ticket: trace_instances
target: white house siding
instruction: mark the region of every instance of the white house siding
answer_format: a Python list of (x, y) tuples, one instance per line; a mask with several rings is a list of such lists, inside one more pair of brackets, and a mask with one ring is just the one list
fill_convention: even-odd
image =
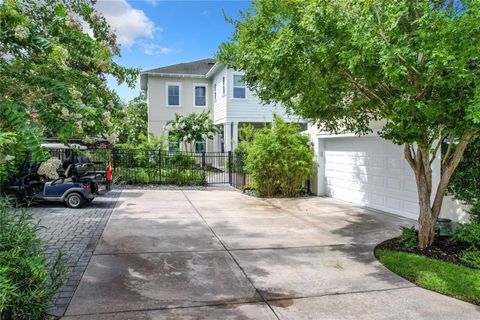
[[(167, 121), (169, 121), (175, 118), (175, 114), (186, 115), (193, 113), (198, 113), (207, 110), (211, 110), (212, 103), (213, 101), (211, 83), (209, 80), (200, 78), (182, 78), (149, 76), (147, 85), (148, 87), (148, 94), (147, 98), (148, 104), (148, 125), (149, 131), (158, 136), (164, 135), (164, 127)], [(181, 83), (180, 103), (180, 107), (169, 107), (166, 103), (166, 87), (167, 83)], [(194, 102), (193, 89), (194, 84), (207, 84), (207, 107), (205, 108), (193, 107)]]
[(216, 74), (213, 78), (211, 83), (212, 89), (212, 97), (213, 95), (213, 88), (216, 83), (217, 87), (217, 91), (216, 100), (213, 101), (213, 119), (216, 124), (220, 124), (225, 122), (227, 117), (227, 94), (223, 95), (222, 90), (222, 78), (225, 77), (225, 85), (228, 89), (228, 81), (227, 70), (228, 69), (224, 68)]
[(246, 99), (237, 99), (233, 97), (233, 75), (241, 75), (244, 73), (228, 69), (228, 83), (231, 84), (227, 87), (228, 97), (227, 122), (272, 122), (274, 113), (278, 115), (287, 122), (302, 122), (301, 118), (297, 116), (288, 115), (285, 108), (271, 104), (267, 105), (262, 104), (261, 100), (252, 92), (246, 87)]

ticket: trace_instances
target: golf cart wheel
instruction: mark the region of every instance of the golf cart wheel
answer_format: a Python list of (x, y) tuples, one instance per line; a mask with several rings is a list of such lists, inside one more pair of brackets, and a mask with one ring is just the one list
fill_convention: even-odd
[(78, 193), (74, 192), (68, 195), (65, 200), (66, 205), (71, 208), (77, 208), (81, 207), (84, 202), (84, 199), (82, 195)]
[(11, 190), (7, 190), (4, 195), (7, 200), (7, 201), (10, 206), (16, 206), (21, 200), (20, 195), (16, 192)]

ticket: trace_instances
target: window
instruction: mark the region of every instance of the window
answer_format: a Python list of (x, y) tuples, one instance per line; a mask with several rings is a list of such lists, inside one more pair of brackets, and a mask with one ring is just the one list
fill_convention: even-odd
[(196, 141), (195, 144), (195, 152), (199, 153), (200, 152), (205, 152), (206, 150), (206, 141), (204, 140), (200, 141)]
[(214, 91), (213, 93), (215, 103), (217, 100), (217, 85), (215, 82), (214, 87)]
[(246, 97), (246, 90), (245, 83), (243, 83), (241, 75), (234, 75), (233, 78), (233, 97), (236, 98), (245, 99)]
[(167, 83), (167, 106), (174, 106), (179, 107), (180, 105), (180, 84), (177, 84)]
[(222, 95), (225, 96), (225, 90), (226, 92), (225, 87), (225, 77), (222, 77)]
[(207, 104), (206, 97), (207, 89), (205, 85), (194, 85), (194, 106), (197, 107), (205, 107)]

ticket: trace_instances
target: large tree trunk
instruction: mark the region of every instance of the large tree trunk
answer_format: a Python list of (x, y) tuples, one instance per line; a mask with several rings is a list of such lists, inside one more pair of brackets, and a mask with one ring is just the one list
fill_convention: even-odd
[[(436, 222), (440, 214), (443, 201), (449, 182), (463, 155), (471, 136), (466, 135), (455, 147), (455, 151), (451, 154), (447, 153), (441, 162), (442, 166), (440, 180), (435, 193), (435, 197), (432, 205), (431, 198), (433, 190), (432, 179), (432, 171), (431, 167), (436, 155), (429, 152), (431, 146), (427, 147), (415, 147), (411, 144), (404, 144), (404, 150), (405, 158), (412, 168), (415, 174), (419, 201), (419, 216), (418, 220), (419, 226), (419, 247), (422, 249), (429, 247), (433, 244), (435, 237)], [(437, 143), (442, 143), (442, 140)]]

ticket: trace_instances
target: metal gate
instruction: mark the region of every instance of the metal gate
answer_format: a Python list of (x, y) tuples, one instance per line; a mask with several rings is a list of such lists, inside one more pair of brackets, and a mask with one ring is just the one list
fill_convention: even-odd
[[(149, 150), (114, 148), (92, 148), (85, 150), (76, 150), (75, 153), (79, 159), (89, 159), (98, 163), (103, 163), (105, 169), (110, 162), (113, 170), (113, 184), (136, 185), (177, 185), (184, 186), (229, 185), (241, 189), (247, 184), (248, 179), (243, 169), (243, 161), (240, 156), (232, 152), (184, 152), (178, 151), (172, 152), (164, 150)], [(66, 153), (71, 151), (63, 149), (50, 150), (52, 155), (62, 160), (66, 158)]]

